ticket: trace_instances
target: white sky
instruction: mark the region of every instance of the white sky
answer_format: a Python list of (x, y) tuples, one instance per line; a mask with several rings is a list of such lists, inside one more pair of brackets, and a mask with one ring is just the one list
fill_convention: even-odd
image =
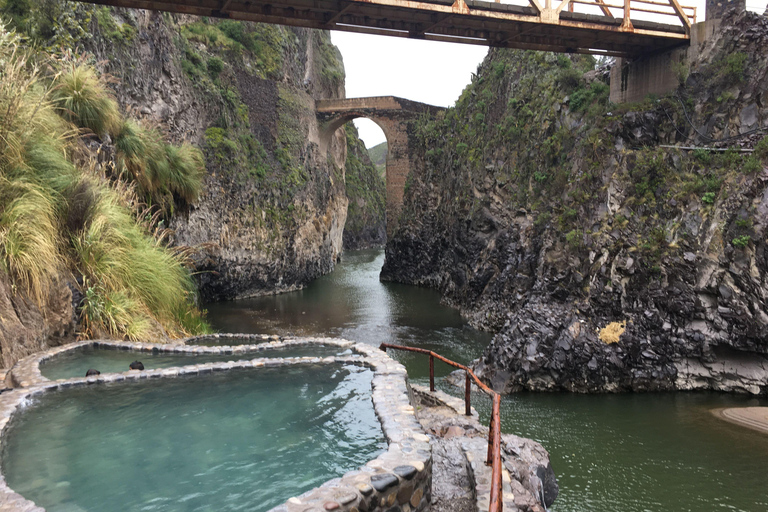
[[(346, 73), (346, 97), (396, 96), (439, 106), (453, 106), (488, 51), (487, 47), (467, 44), (444, 43), (420, 40), (332, 31), (332, 41), (342, 52)], [(367, 119), (356, 119), (354, 122), (368, 148), (385, 141), (384, 134), (376, 124)], [(746, 0), (748, 10), (764, 13), (768, 0)], [(700, 21), (704, 15), (704, 0), (681, 0), (681, 5), (697, 5), (697, 16)]]

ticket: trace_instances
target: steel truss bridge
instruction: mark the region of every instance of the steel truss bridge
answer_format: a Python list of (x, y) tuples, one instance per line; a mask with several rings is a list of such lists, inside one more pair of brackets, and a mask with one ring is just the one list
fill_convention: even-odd
[(84, 0), (98, 4), (313, 28), (510, 48), (629, 57), (645, 55), (688, 44), (691, 26), (696, 20), (696, 8), (682, 5), (676, 0), (528, 0), (528, 4), (515, 4), (477, 0), (432, 0), (426, 1), (404, 0)]

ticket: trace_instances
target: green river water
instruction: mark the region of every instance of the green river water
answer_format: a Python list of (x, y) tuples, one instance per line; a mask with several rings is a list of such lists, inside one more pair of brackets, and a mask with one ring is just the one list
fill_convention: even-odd
[[(536, 439), (549, 450), (561, 492), (552, 510), (556, 512), (701, 512), (714, 510), (768, 512), (768, 437), (718, 420), (710, 412), (711, 408), (750, 405), (768, 405), (768, 401), (738, 395), (695, 393), (592, 395), (522, 393), (505, 397), (502, 403), (502, 431)], [(208, 305), (209, 315), (217, 330), (232, 332), (337, 336), (376, 345), (385, 342), (429, 348), (459, 362), (467, 362), (480, 355), (491, 337), (468, 327), (455, 310), (440, 305), (438, 293), (422, 288), (379, 282), (378, 277), (384, 258), (382, 250), (347, 253), (334, 272), (315, 281), (304, 290), (288, 294)], [(424, 384), (429, 370), (425, 357), (390, 353), (405, 364), (412, 379)], [(488, 401), (476, 393), (472, 401), (487, 423)], [(446, 375), (450, 369), (438, 364), (437, 374)], [(457, 394), (456, 390), (442, 384), (442, 389)]]

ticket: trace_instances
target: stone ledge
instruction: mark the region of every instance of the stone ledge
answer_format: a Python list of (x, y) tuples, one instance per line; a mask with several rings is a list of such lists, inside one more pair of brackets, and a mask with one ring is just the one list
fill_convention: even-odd
[[(63, 353), (90, 346), (95, 348), (128, 351), (142, 353), (188, 354), (237, 355), (244, 355), (272, 349), (281, 349), (314, 344), (335, 346), (352, 349), (355, 344), (351, 341), (335, 338), (281, 338), (276, 336), (254, 335), (221, 335), (217, 334), (183, 339), (180, 344), (144, 343), (136, 343), (112, 340), (89, 340), (61, 346), (21, 359), (8, 371), (5, 382), (8, 388), (28, 387), (37, 383), (52, 382), (41, 374), (40, 364)], [(217, 338), (236, 338), (254, 339), (254, 344), (226, 346), (187, 345), (189, 342), (200, 339)]]
[[(202, 364), (143, 371), (131, 371), (55, 381), (46, 380), (39, 372), (39, 363), (49, 357), (90, 344), (122, 350), (151, 351), (157, 350), (182, 354), (192, 347), (185, 345), (136, 344), (124, 342), (89, 341), (56, 348), (20, 361), (14, 367), (25, 386), (0, 394), (0, 449), (4, 431), (16, 410), (30, 398), (59, 389), (145, 379), (168, 378), (237, 369), (253, 369), (304, 364), (352, 364), (366, 366), (373, 370), (372, 401), (388, 445), (387, 450), (357, 470), (349, 472), (299, 496), (288, 499), (284, 504), (274, 508), (271, 512), (380, 512), (392, 510), (403, 512), (421, 512), (429, 509), (431, 496), (432, 452), (428, 437), (415, 417), (409, 398), (407, 376), (404, 367), (373, 346), (332, 338), (298, 338), (289, 340), (277, 339), (265, 344), (245, 346), (272, 348), (296, 345), (329, 344), (350, 348), (359, 354), (333, 357), (267, 358)], [(42, 508), (11, 490), (0, 474), (0, 512), (45, 512)], [(220, 349), (233, 347), (204, 347)]]

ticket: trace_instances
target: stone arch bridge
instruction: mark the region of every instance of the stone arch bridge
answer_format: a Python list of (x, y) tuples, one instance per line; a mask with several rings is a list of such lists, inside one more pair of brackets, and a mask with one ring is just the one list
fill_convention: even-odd
[(388, 145), (388, 151), (386, 161), (386, 206), (387, 238), (391, 239), (396, 230), (403, 203), (405, 182), (413, 166), (414, 159), (417, 153), (412, 128), (412, 122), (423, 115), (435, 115), (443, 108), (391, 96), (377, 97), (319, 100), (315, 103), (320, 128), (320, 151), (326, 153), (333, 134), (346, 123), (356, 118), (364, 117), (374, 121), (384, 132)]

